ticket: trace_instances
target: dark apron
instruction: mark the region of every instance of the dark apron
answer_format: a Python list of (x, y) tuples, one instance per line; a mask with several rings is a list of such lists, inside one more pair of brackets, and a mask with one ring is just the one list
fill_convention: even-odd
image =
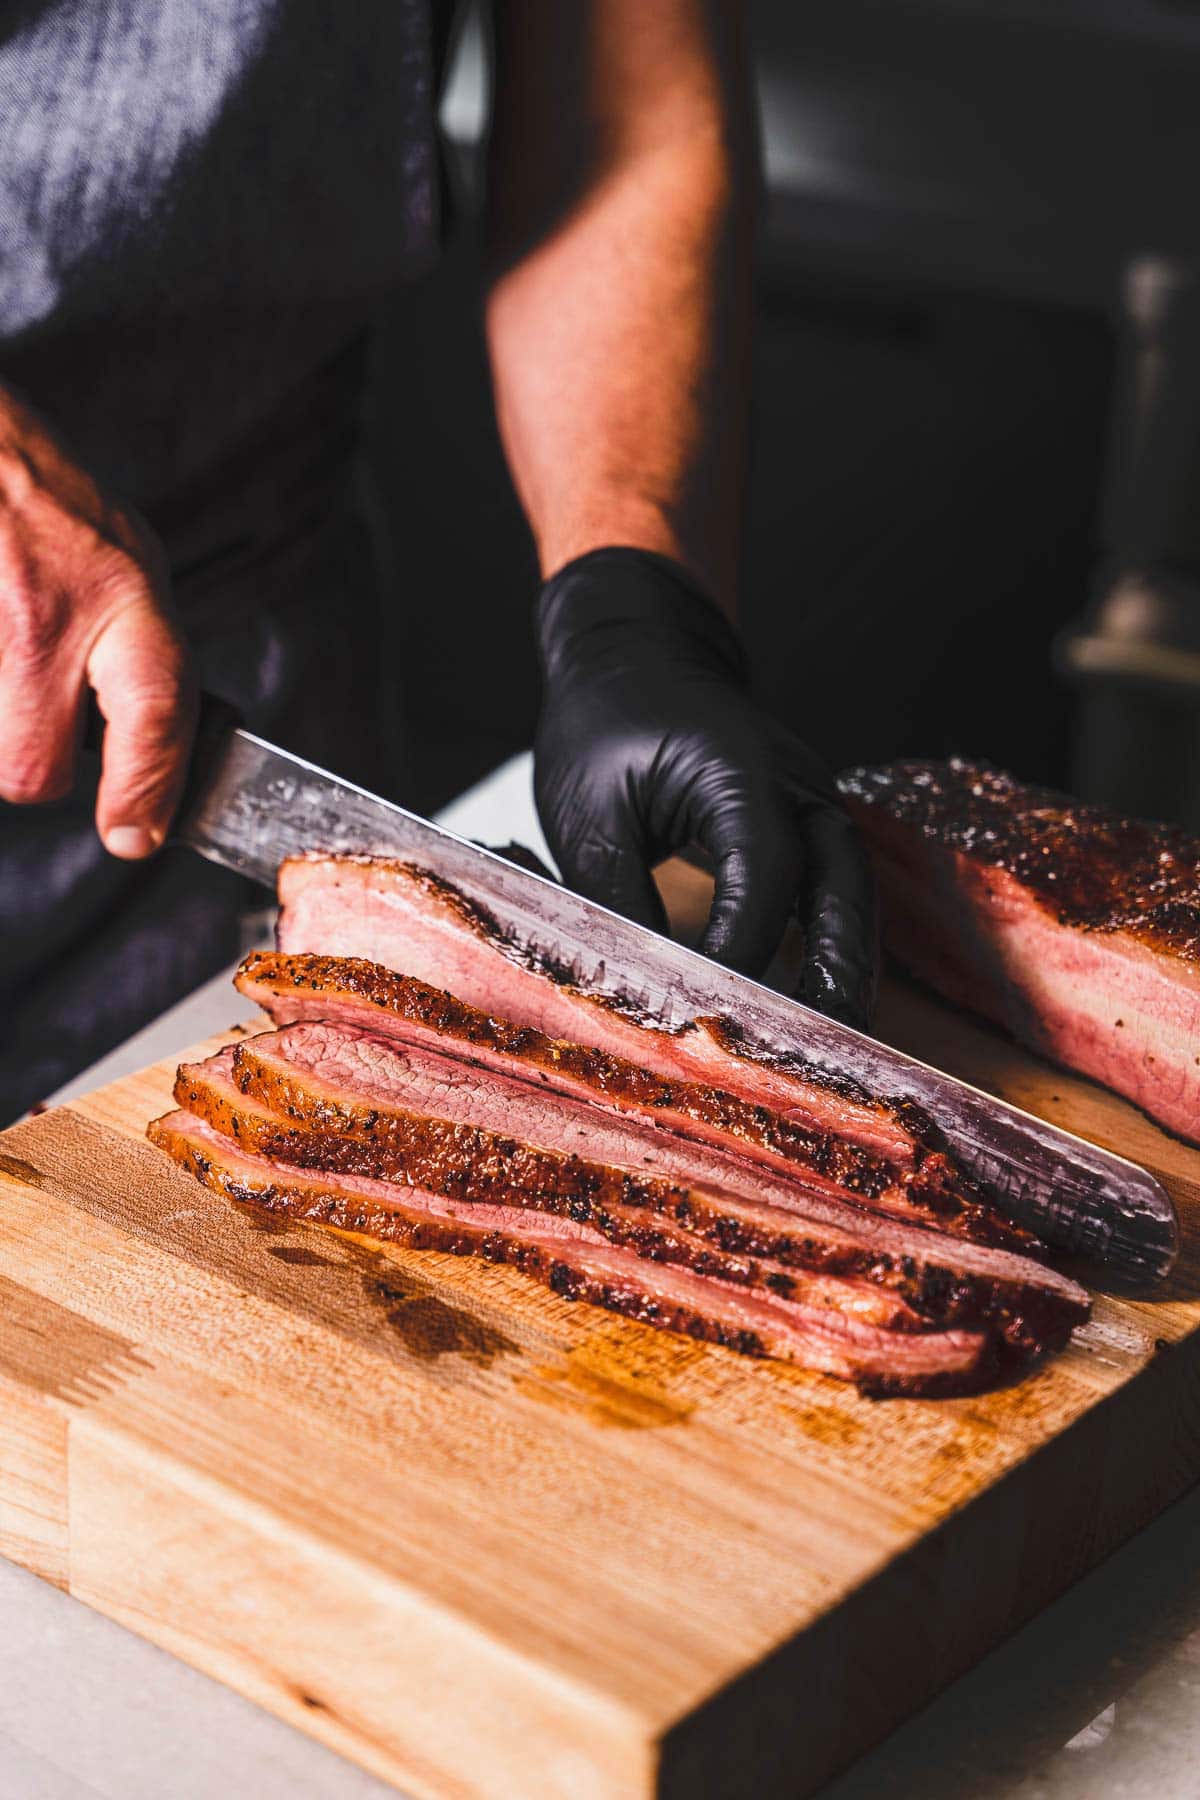
[[(323, 765), (395, 797), (401, 777), (394, 624), (382, 602), (378, 541), (357, 449), (356, 420), (363, 355), (358, 345), (310, 380), (280, 413), (190, 491), (155, 512), (152, 522), (165, 538), (174, 574), (175, 596), (204, 686), (234, 702), (253, 729)], [(0, 806), (0, 1122), (9, 1122), (229, 962), (240, 952), (243, 914), (268, 899), (263, 891), (185, 851), (169, 848), (148, 864), (126, 864), (106, 855), (93, 829), (96, 758), (85, 757), (71, 798), (45, 807)]]

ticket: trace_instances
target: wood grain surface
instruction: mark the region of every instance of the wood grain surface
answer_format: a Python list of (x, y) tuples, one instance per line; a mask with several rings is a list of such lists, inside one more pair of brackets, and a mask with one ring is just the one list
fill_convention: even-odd
[(558, 1298), (511, 1271), (272, 1220), (217, 1200), (143, 1141), (145, 1121), (168, 1106), (173, 1065), (158, 1066), (0, 1135), (0, 1550), (416, 1794), (434, 1796), (800, 1796), (864, 1749), (1173, 1498), (1200, 1473), (1200, 1159), (1112, 1096), (1050, 1069), (916, 992), (893, 986), (885, 992), (880, 1030), (894, 1042), (1146, 1163), (1167, 1181), (1186, 1223), (1180, 1270), (1153, 1301), (1099, 1293), (1094, 1318), (1059, 1358), (1016, 1387), (969, 1401), (872, 1403), (829, 1379), (681, 1340)]

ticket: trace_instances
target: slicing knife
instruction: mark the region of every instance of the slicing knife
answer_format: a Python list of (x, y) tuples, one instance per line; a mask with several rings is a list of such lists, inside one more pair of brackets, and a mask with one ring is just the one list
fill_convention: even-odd
[(948, 1138), (962, 1166), (997, 1193), (1011, 1215), (1058, 1249), (1109, 1263), (1127, 1282), (1146, 1283), (1166, 1274), (1178, 1250), (1178, 1224), (1169, 1196), (1149, 1172), (746, 978), (256, 737), (210, 708), (198, 734), (188, 787), (172, 836), (207, 858), (274, 888), (278, 866), (285, 857), (310, 850), (383, 854), (417, 862), (452, 882), (488, 909), (501, 925), (572, 973), (582, 986), (632, 997), (666, 1029), (703, 1015), (724, 1014), (766, 1047), (794, 1052), (857, 1080), (881, 1097), (906, 1097), (922, 1106)]

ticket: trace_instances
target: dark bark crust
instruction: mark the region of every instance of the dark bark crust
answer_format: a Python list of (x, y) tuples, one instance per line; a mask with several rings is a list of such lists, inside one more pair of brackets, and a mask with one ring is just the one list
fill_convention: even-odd
[(1190, 964), (1200, 963), (1200, 841), (1174, 825), (1133, 820), (1047, 789), (1027, 786), (987, 765), (956, 758), (945, 762), (915, 761), (849, 770), (838, 784), (852, 811), (882, 811), (894, 824), (986, 866), (1007, 872), (1064, 926), (1086, 931), (1130, 934), (1152, 950)]
[[(332, 1183), (311, 1188), (276, 1179), (250, 1182), (157, 1120), (148, 1129), (149, 1137), (191, 1175), (232, 1202), (253, 1204), (296, 1219), (372, 1236), (413, 1249), (474, 1256), (515, 1268), (569, 1301), (584, 1301), (650, 1325), (758, 1358), (768, 1354), (762, 1339), (755, 1331), (731, 1328), (715, 1316), (676, 1302), (663, 1302), (637, 1284), (637, 1262), (631, 1259), (629, 1276), (619, 1284), (593, 1276), (545, 1246), (493, 1230), (419, 1216), (338, 1193)], [(1005, 1360), (998, 1349), (968, 1375), (948, 1372), (901, 1376), (869, 1375), (855, 1382), (862, 1392), (876, 1398), (899, 1397), (943, 1398), (978, 1391), (991, 1383)]]
[[(925, 1121), (907, 1117), (904, 1124), (914, 1135), (914, 1166), (905, 1170), (831, 1132), (814, 1131), (777, 1113), (700, 1082), (662, 1077), (610, 1053), (551, 1037), (534, 1028), (516, 1026), (467, 1005), (448, 993), (364, 959), (257, 951), (244, 960), (236, 981), (242, 993), (261, 1003), (263, 991), (278, 998), (307, 994), (360, 1002), (384, 1015), (417, 1025), (443, 1039), (449, 1055), (480, 1048), (512, 1060), (516, 1072), (577, 1081), (607, 1104), (676, 1121), (685, 1132), (689, 1121), (717, 1132), (735, 1152), (769, 1151), (868, 1204), (886, 1193), (901, 1197), (913, 1218), (984, 1244), (1037, 1254), (1038, 1240), (998, 1214), (942, 1150), (921, 1141), (914, 1129)], [(740, 1041), (728, 1026), (730, 1042)], [(751, 1056), (744, 1044), (737, 1054)]]
[[(1035, 1355), (1061, 1344), (1083, 1315), (1057, 1295), (1030, 1283), (990, 1279), (954, 1269), (952, 1240), (913, 1233), (911, 1255), (896, 1256), (798, 1215), (794, 1225), (780, 1228), (744, 1212), (717, 1191), (690, 1189), (659, 1178), (638, 1177), (579, 1157), (555, 1154), (479, 1128), (396, 1111), (377, 1112), (361, 1138), (328, 1129), (328, 1108), (300, 1077), (281, 1085), (273, 1068), (256, 1056), (252, 1039), (235, 1052), (234, 1082), (249, 1103), (239, 1109), (195, 1066), (180, 1068), (175, 1100), (249, 1154), (307, 1169), (403, 1182), (453, 1199), (530, 1208), (585, 1223), (638, 1255), (668, 1261), (790, 1298), (798, 1285), (787, 1281), (786, 1269), (870, 1283), (893, 1295), (929, 1326), (989, 1328), (1020, 1353)], [(783, 1271), (763, 1271), (759, 1261), (785, 1265)]]

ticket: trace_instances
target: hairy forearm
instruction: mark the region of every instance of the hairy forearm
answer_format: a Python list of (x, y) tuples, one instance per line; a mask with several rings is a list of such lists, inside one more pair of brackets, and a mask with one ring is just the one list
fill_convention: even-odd
[(745, 426), (750, 241), (756, 186), (753, 134), (733, 11), (699, 0), (572, 0), (510, 0), (498, 17), (498, 94), (490, 174), (494, 274), (486, 317), (499, 420), (509, 462), (546, 574), (600, 544), (633, 544), (677, 557), (726, 604), (732, 606)]

